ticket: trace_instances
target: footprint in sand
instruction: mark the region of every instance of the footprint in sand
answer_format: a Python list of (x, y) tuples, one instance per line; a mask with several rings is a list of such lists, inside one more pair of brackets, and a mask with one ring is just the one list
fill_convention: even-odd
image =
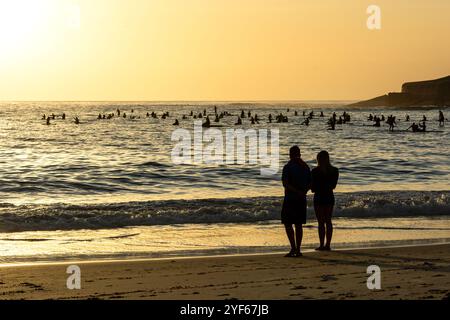
[(16, 291), (12, 291), (2, 292), (1, 295), (6, 296), (10, 295), (11, 294), (23, 294), (26, 292), (22, 290), (18, 290)]
[(446, 293), (448, 291), (446, 290), (436, 289), (432, 289), (428, 291), (429, 293), (436, 294)]
[(42, 286), (41, 285), (37, 285), (32, 283), (30, 283), (24, 282), (26, 283), (21, 283), (20, 286), (24, 286), (28, 288), (33, 289), (37, 291), (41, 291), (44, 290)]
[(299, 285), (301, 286), (296, 286), (290, 289), (293, 290), (304, 290), (308, 288), (304, 286)]
[(428, 269), (434, 269), (437, 267), (432, 263), (428, 262), (424, 262), (423, 265), (425, 267)]
[(320, 281), (330, 281), (337, 280), (337, 278), (335, 276), (331, 275), (324, 275), (320, 278), (323, 279)]

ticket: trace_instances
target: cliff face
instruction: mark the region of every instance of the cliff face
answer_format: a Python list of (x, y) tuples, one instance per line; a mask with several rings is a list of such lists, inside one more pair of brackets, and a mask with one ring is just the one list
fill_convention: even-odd
[(405, 83), (402, 87), (402, 92), (419, 98), (427, 99), (432, 100), (436, 100), (436, 103), (442, 103), (449, 100), (450, 96), (450, 76), (448, 76), (443, 78), (435, 80), (418, 82)]
[(368, 107), (383, 106), (417, 106), (434, 105), (439, 106), (450, 105), (450, 76), (438, 79), (426, 81), (412, 82), (403, 84), (401, 93), (397, 93), (395, 92), (375, 98), (350, 105), (352, 106), (364, 106)]

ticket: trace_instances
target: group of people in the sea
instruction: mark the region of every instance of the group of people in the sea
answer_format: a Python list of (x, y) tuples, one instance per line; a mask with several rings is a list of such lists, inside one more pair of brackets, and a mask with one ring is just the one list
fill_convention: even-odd
[[(42, 119), (43, 120), (45, 120), (45, 124), (47, 125), (51, 125), (51, 121), (54, 120), (58, 119), (58, 118), (62, 120), (66, 120), (66, 114), (64, 113), (58, 116), (53, 113), (50, 115), (43, 114)], [(73, 120), (75, 124), (80, 124), (80, 121), (78, 116), (75, 116)]]
[[(345, 111), (344, 112), (338, 119), (336, 112), (333, 112), (332, 116), (328, 121), (327, 123), (329, 127), (328, 126), (328, 130), (335, 130), (336, 126), (336, 124), (341, 125), (346, 124), (351, 122), (351, 115)], [(324, 116), (322, 111), (321, 116), (322, 117)]]
[[(209, 115), (206, 109), (198, 113), (192, 111), (188, 114), (183, 114), (181, 120), (198, 119), (204, 119), (202, 126), (205, 128), (216, 127), (220, 127), (220, 122), (226, 117), (234, 116), (230, 112), (226, 111), (219, 112), (217, 106), (214, 106), (214, 113)], [(397, 117), (391, 114), (390, 116), (368, 114), (367, 121), (373, 122), (372, 127), (381, 127), (383, 122), (389, 125), (389, 131), (394, 131), (398, 124)], [(124, 110), (118, 109), (114, 112), (106, 113), (99, 113), (96, 120), (110, 120), (114, 118), (120, 118), (133, 120), (142, 118), (132, 108), (128, 115)], [(341, 125), (350, 124), (352, 119), (351, 114), (345, 110), (339, 117), (335, 111), (327, 121), (327, 130), (335, 131), (337, 125)], [(252, 125), (260, 124), (263, 119), (257, 114), (250, 111), (241, 110), (234, 125), (239, 126), (244, 125), (244, 119), (248, 119), (248, 123)], [(267, 123), (287, 123), (291, 120), (287, 115), (292, 111), (288, 108), (286, 114), (280, 112), (274, 115), (270, 112), (267, 118)], [(428, 120), (424, 114), (423, 117), (418, 123), (414, 122), (405, 131), (420, 132), (426, 132), (427, 128), (426, 123)], [(303, 121), (298, 124), (308, 127), (316, 117), (315, 111), (306, 112), (302, 110)], [(50, 125), (52, 121), (57, 119), (66, 120), (66, 114), (56, 115), (52, 113), (51, 115), (43, 115), (41, 120), (46, 120), (45, 124)], [(145, 118), (160, 119), (164, 120), (170, 117), (170, 112), (164, 111), (160, 117), (155, 111), (145, 113)], [(443, 112), (439, 111), (438, 119), (440, 127), (444, 126), (446, 121), (449, 121), (445, 117)], [(180, 126), (181, 122), (178, 118), (173, 121), (173, 126)], [(76, 124), (80, 124), (80, 119), (77, 115), (73, 121)], [(411, 122), (410, 116), (406, 114), (404, 122)], [(324, 112), (320, 111), (318, 118), (325, 118)], [(299, 117), (299, 111), (295, 110), (294, 117)], [(211, 116), (215, 120), (211, 120)]]
[(302, 159), (299, 146), (293, 146), (290, 150), (290, 161), (284, 166), (282, 174), (282, 182), (285, 190), (285, 194), (281, 212), (281, 220), (284, 225), (291, 249), (284, 257), (298, 257), (302, 256), (301, 247), (303, 236), (303, 225), (306, 224), (307, 216), (307, 194), (310, 190), (314, 195), (314, 208), (318, 224), (319, 247), (316, 248), (317, 251), (330, 251), (333, 232), (333, 228), (332, 217), (335, 204), (334, 190), (337, 185), (339, 177), (339, 170), (331, 165), (329, 152), (325, 151), (321, 151), (317, 156), (317, 167), (312, 170), (309, 167)]
[[(393, 131), (398, 126), (397, 121), (397, 117), (393, 115), (390, 115), (386, 118), (384, 115), (378, 116), (370, 114), (367, 119), (369, 122), (374, 122), (373, 127), (381, 127), (381, 122), (386, 122), (389, 126), (389, 131)], [(414, 122), (404, 131), (421, 132), (426, 132), (427, 128), (426, 123), (428, 120), (425, 114), (422, 118), (418, 123)], [(440, 110), (438, 117), (439, 127), (443, 127), (448, 119), (446, 119), (442, 110)], [(411, 118), (409, 114), (406, 114), (404, 122), (410, 122)]]

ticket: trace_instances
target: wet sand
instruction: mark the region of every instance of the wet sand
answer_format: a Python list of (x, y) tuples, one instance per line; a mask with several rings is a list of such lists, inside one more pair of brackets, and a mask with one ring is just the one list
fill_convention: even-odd
[[(76, 264), (81, 268), (81, 290), (68, 290), (66, 284), (67, 278), (66, 269), (71, 263), (0, 267), (0, 299), (194, 299), (337, 299), (450, 299), (450, 244), (439, 245), (341, 251), (329, 252), (308, 252), (301, 258), (285, 258), (278, 254), (260, 255), (138, 261), (86, 262)], [(378, 265), (381, 269), (381, 290), (368, 290), (366, 283), (368, 277), (366, 270), (369, 265)]]

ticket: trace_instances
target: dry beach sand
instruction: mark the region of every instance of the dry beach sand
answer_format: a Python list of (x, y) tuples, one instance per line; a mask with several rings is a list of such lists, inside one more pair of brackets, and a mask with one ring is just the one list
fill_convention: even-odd
[[(438, 245), (340, 251), (326, 253), (310, 252), (301, 258), (283, 258), (280, 254), (136, 261), (94, 262), (79, 263), (82, 281), (80, 290), (68, 290), (66, 286), (67, 277), (66, 270), (70, 263), (40, 265), (0, 267), (0, 299), (258, 299), (449, 299), (450, 287), (450, 244)], [(366, 282), (368, 277), (366, 270), (369, 265), (378, 265), (381, 269), (381, 290), (372, 291), (367, 289)]]

